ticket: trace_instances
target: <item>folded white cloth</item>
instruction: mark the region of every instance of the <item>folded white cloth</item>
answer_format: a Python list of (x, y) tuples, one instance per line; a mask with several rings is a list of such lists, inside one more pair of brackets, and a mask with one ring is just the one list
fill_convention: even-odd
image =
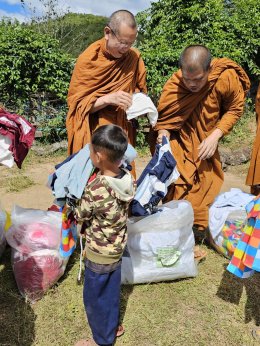
[(143, 93), (135, 93), (133, 94), (132, 105), (127, 109), (126, 113), (127, 115), (127, 119), (130, 120), (139, 116), (143, 115), (147, 115), (149, 121), (152, 126), (155, 126), (156, 123), (158, 118), (158, 112), (150, 97)]
[(10, 168), (14, 165), (14, 158), (12, 153), (9, 149), (10, 146), (12, 142), (10, 138), (1, 134), (0, 135), (0, 164), (6, 166)]
[(231, 188), (230, 191), (221, 194), (217, 196), (213, 204), (216, 207), (234, 206), (235, 207), (244, 207), (252, 200), (254, 196), (245, 192), (238, 188)]

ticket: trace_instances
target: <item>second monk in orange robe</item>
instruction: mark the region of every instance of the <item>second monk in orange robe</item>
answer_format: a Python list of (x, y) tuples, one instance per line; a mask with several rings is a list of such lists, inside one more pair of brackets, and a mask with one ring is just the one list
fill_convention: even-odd
[(125, 110), (131, 105), (133, 93), (139, 91), (147, 93), (146, 84), (146, 73), (143, 61), (138, 50), (131, 48), (135, 41), (137, 34), (137, 27), (134, 16), (129, 11), (121, 10), (113, 13), (110, 18), (108, 24), (104, 30), (104, 38), (95, 42), (91, 45), (81, 54), (76, 63), (70, 84), (68, 95), (68, 103), (69, 109), (67, 117), (66, 124), (68, 135), (68, 150), (69, 154), (74, 153), (81, 149), (85, 144), (90, 142), (91, 135), (98, 126), (112, 123), (120, 126), (127, 132), (130, 143), (135, 145), (135, 129), (131, 121), (127, 121)]
[(159, 132), (158, 142), (163, 134), (170, 137), (171, 148), (181, 177), (169, 188), (167, 199), (186, 199), (192, 203), (195, 219), (194, 223), (200, 230), (204, 230), (208, 225), (208, 208), (220, 191), (223, 181), (223, 173), (220, 158), (217, 147), (219, 139), (230, 132), (233, 126), (242, 114), (246, 94), (250, 86), (249, 80), (243, 69), (234, 62), (226, 58), (211, 60), (211, 53), (206, 47), (199, 45), (186, 47), (180, 58), (180, 68), (165, 84), (158, 106), (159, 116), (156, 128)]
[(247, 185), (251, 186), (251, 193), (256, 195), (260, 194), (260, 84), (259, 84), (256, 97), (255, 106), (256, 115), (257, 127), (256, 135), (253, 147), (251, 158), (250, 165), (247, 177), (246, 182)]

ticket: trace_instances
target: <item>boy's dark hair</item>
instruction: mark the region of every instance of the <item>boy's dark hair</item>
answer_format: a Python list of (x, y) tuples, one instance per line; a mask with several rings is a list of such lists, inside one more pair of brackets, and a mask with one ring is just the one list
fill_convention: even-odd
[(93, 134), (91, 140), (92, 146), (95, 151), (105, 152), (109, 161), (113, 163), (120, 161), (123, 157), (127, 148), (128, 144), (128, 140), (126, 135), (122, 128), (116, 125), (103, 125), (98, 128)]

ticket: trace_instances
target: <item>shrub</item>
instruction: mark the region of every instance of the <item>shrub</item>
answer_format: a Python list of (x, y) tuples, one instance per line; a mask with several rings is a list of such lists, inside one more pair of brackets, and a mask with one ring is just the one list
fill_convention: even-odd
[(32, 102), (32, 96), (36, 94), (47, 93), (53, 98), (63, 101), (66, 99), (67, 92), (73, 66), (73, 60), (67, 55), (61, 52), (57, 41), (48, 36), (40, 34), (20, 24), (10, 24), (2, 22), (0, 26), (0, 95), (1, 101), (10, 106), (18, 108), (27, 103), (28, 108)]

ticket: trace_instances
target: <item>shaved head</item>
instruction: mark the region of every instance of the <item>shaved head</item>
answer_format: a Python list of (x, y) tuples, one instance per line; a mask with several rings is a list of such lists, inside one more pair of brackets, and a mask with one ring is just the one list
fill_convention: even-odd
[(126, 10), (119, 10), (114, 12), (113, 12), (109, 19), (108, 24), (108, 25), (110, 28), (118, 34), (121, 24), (125, 23), (124, 24), (132, 29), (136, 29), (137, 28), (137, 24), (134, 15), (130, 12)]
[(201, 70), (205, 71), (209, 70), (212, 57), (209, 49), (206, 47), (202, 45), (191, 45), (187, 47), (186, 47), (181, 54), (179, 61), (179, 67), (183, 70), (187, 71), (188, 72), (193, 72)]

